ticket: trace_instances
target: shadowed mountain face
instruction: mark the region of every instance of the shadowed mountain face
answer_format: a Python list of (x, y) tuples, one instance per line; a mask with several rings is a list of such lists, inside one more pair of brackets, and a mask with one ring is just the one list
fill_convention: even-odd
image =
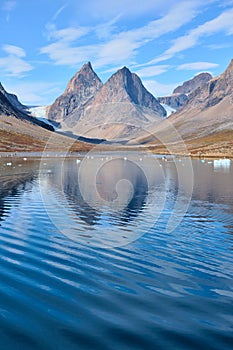
[(11, 105), (17, 109), (17, 110), (25, 112), (27, 111), (27, 106), (24, 105), (20, 103), (17, 96), (13, 94), (7, 92), (4, 88), (0, 82), (0, 90), (1, 94), (5, 96)]
[[(42, 121), (29, 115), (27, 112), (27, 107), (21, 104), (16, 96), (7, 92), (6, 91), (0, 83), (0, 114), (4, 115), (5, 116), (11, 116), (28, 122), (42, 127), (48, 130), (52, 131), (54, 130), (52, 126), (50, 126)], [(11, 119), (10, 117), (9, 121), (9, 123)]]
[(84, 65), (80, 71), (72, 78), (63, 94), (54, 103), (50, 108), (48, 114), (48, 118), (61, 122), (63, 130), (69, 130), (76, 134), (88, 137), (97, 138), (104, 138), (109, 140), (118, 139), (129, 139), (142, 128), (148, 127), (154, 123), (160, 121), (162, 117), (166, 116), (166, 111), (152, 94), (148, 92), (137, 75), (130, 72), (128, 68), (124, 67), (111, 76), (109, 80), (103, 85), (93, 70), (90, 63)]
[(190, 96), (196, 89), (201, 88), (209, 81), (212, 79), (212, 78), (211, 74), (207, 73), (200, 73), (193, 78), (189, 80), (184, 82), (182, 85), (175, 88), (172, 94), (167, 96), (159, 97), (158, 100), (160, 103), (165, 104), (172, 108), (176, 110), (179, 110), (188, 100)]
[(165, 104), (176, 110), (177, 110), (184, 105), (184, 103), (188, 100), (188, 96), (186, 94), (182, 93), (173, 93), (173, 94), (168, 96), (158, 97), (158, 101), (163, 104)]
[[(154, 134), (163, 135), (163, 139), (167, 139), (167, 143), (176, 141), (172, 134), (170, 126), (172, 125), (177, 130), (178, 134), (182, 137), (192, 154), (226, 155), (229, 156), (233, 155), (233, 67), (233, 59), (227, 69), (220, 75), (207, 81), (202, 87), (198, 87), (189, 95), (189, 99), (179, 111), (160, 124), (159, 128), (155, 127), (152, 133)], [(155, 138), (147, 137), (142, 137), (140, 141), (156, 144)]]
[(193, 107), (197, 107), (203, 109), (214, 106), (220, 103), (224, 98), (229, 98), (229, 101), (233, 102), (233, 61), (232, 59), (228, 67), (220, 76), (213, 78), (197, 89), (190, 94), (189, 101), (187, 108)]
[(208, 73), (200, 73), (193, 78), (185, 82), (180, 86), (174, 89), (173, 93), (177, 93), (188, 94), (192, 93), (195, 89), (200, 88), (207, 82), (212, 79), (212, 75)]

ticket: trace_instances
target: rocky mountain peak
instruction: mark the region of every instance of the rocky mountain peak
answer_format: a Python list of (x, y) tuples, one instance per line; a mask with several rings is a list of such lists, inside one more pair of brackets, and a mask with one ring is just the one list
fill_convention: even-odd
[(189, 96), (188, 103), (184, 107), (185, 109), (189, 109), (193, 107), (204, 110), (217, 105), (221, 102), (226, 98), (230, 99), (231, 103), (233, 103), (233, 60), (231, 60), (230, 64), (224, 72), (220, 75), (207, 81), (207, 82), (193, 91)]
[(201, 73), (195, 76), (191, 79), (187, 81), (186, 81), (180, 86), (174, 89), (173, 93), (178, 93), (189, 94), (193, 92), (196, 89), (203, 86), (205, 83), (212, 79), (212, 75), (211, 74), (206, 72), (207, 73)]
[(50, 120), (51, 119), (61, 122), (63, 130), (69, 130), (82, 136), (94, 138), (119, 139), (126, 139), (131, 137), (142, 128), (154, 123), (161, 121), (161, 117), (166, 116), (166, 111), (160, 104), (156, 98), (145, 88), (140, 79), (136, 74), (131, 72), (127, 67), (123, 67), (110, 77), (104, 85), (95, 74), (89, 62), (81, 68), (81, 69), (70, 81), (63, 95), (58, 98), (51, 107), (48, 115)]
[(80, 107), (86, 103), (95, 96), (96, 92), (101, 88), (103, 84), (97, 75), (94, 71), (90, 62), (84, 64), (80, 70), (72, 77), (67, 86), (67, 87), (62, 95), (56, 99), (54, 103), (50, 107), (48, 113), (48, 118), (52, 120), (61, 121), (67, 118), (67, 116), (73, 112), (76, 108)]
[(232, 86), (233, 78), (233, 58), (227, 68), (223, 74), (224, 78), (228, 80), (232, 80), (228, 82), (231, 83)]
[(76, 92), (81, 89), (82, 90), (88, 88), (86, 87), (92, 88), (90, 87), (98, 88), (102, 86), (102, 82), (94, 71), (90, 62), (84, 64), (80, 70), (73, 76), (69, 82), (65, 91), (66, 93), (75, 92)]
[(105, 96), (105, 100), (116, 102), (130, 101), (130, 102), (140, 106), (152, 109), (156, 113), (161, 116), (166, 116), (166, 112), (164, 108), (160, 104), (156, 98), (145, 88), (140, 78), (136, 74), (131, 72), (128, 68), (124, 66), (123, 68), (119, 69), (116, 73), (112, 75), (106, 83), (102, 90)]

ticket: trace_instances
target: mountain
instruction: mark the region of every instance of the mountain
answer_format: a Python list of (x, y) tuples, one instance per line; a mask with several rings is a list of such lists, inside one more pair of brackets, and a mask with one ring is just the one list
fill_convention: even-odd
[(48, 119), (53, 120), (60, 122), (64, 121), (69, 117), (72, 112), (78, 108), (82, 108), (89, 100), (93, 98), (97, 91), (101, 88), (103, 84), (99, 78), (93, 70), (90, 62), (86, 63), (88, 64), (84, 64), (80, 71), (76, 73), (72, 79), (69, 82), (66, 89), (62, 95), (56, 99), (54, 103), (49, 107), (47, 114)]
[(157, 98), (160, 104), (163, 104), (169, 106), (175, 110), (177, 110), (182, 106), (183, 106), (186, 101), (188, 100), (188, 96), (186, 94), (182, 93), (174, 93), (171, 95), (160, 97)]
[(45, 129), (52, 131), (54, 131), (54, 128), (46, 123), (38, 119), (33, 117), (22, 111), (18, 110), (12, 105), (4, 95), (0, 92), (0, 117), (2, 117), (2, 115), (12, 117), (10, 116), (14, 116), (16, 119), (20, 119), (39, 126)]
[(17, 96), (13, 94), (7, 92), (4, 88), (2, 84), (0, 82), (0, 93), (4, 95), (12, 106), (16, 108), (17, 110), (25, 112), (27, 111), (27, 106), (24, 105), (20, 103)]
[(150, 134), (157, 135), (156, 137), (146, 136), (137, 139), (136, 141), (151, 144), (154, 148), (158, 147), (165, 152), (165, 147), (158, 142), (158, 138), (165, 140), (167, 144), (173, 144), (174, 149), (179, 147), (175, 134), (172, 130), (176, 130), (184, 141), (192, 155), (202, 155), (233, 156), (233, 59), (226, 70), (219, 76), (206, 81), (202, 86), (197, 88), (189, 95), (189, 99), (179, 111), (167, 118), (166, 122), (161, 121), (160, 125), (152, 129)]
[(183, 94), (187, 94), (187, 95), (191, 93), (196, 89), (200, 87), (201, 88), (207, 82), (212, 79), (212, 75), (209, 73), (200, 73), (191, 79), (187, 81), (186, 81), (180, 86), (174, 89), (173, 93), (176, 94), (176, 93)]
[[(60, 96), (50, 108), (48, 115), (49, 119), (55, 119), (62, 122), (62, 129), (71, 131), (79, 135), (95, 138), (104, 138), (108, 140), (125, 139), (129, 139), (133, 135), (143, 128), (147, 128), (154, 123), (160, 121), (162, 117), (166, 116), (166, 111), (152, 94), (148, 92), (137, 75), (131, 72), (128, 68), (124, 67), (111, 76), (107, 82), (103, 85), (97, 76), (93, 71), (90, 62), (83, 67), (69, 83), (67, 88), (62, 96)], [(72, 100), (78, 102), (70, 106), (71, 93), (72, 95)]]
[[(19, 102), (16, 95), (13, 99), (14, 104), (10, 103), (12, 95), (7, 93), (1, 85), (0, 98), (0, 152), (31, 151), (43, 151), (47, 144), (49, 146), (49, 150), (58, 151), (66, 150), (82, 151), (89, 150), (91, 146), (87, 143), (79, 142), (64, 136), (57, 134), (53, 132), (53, 127), (29, 115), (22, 110), (17, 108)], [(18, 103), (14, 102), (18, 101)]]
[(212, 79), (212, 75), (208, 73), (200, 73), (191, 79), (187, 81), (186, 81), (181, 85), (175, 88), (172, 94), (167, 96), (159, 97), (158, 96), (158, 101), (162, 104), (164, 104), (176, 110), (178, 110), (186, 103), (189, 98), (190, 94), (198, 88), (203, 88), (201, 87), (205, 85), (205, 83)]

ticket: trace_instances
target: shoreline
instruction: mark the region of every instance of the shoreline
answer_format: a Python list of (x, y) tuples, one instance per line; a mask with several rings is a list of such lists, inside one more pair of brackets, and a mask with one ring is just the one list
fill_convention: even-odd
[[(90, 152), (86, 151), (74, 152), (47, 152), (37, 151), (33, 152), (23, 151), (18, 152), (0, 152), (0, 160), (5, 158), (9, 159), (20, 158), (31, 158), (29, 159), (36, 158), (70, 158), (83, 157)], [(128, 148), (124, 149), (120, 148), (122, 149), (118, 149), (100, 150), (95, 153), (117, 153), (115, 152), (124, 153), (131, 152), (135, 153), (137, 152), (141, 152), (154, 155), (164, 157), (162, 156), (173, 157), (182, 157), (186, 158), (189, 157), (192, 159), (228, 159), (233, 160), (233, 155), (225, 154), (214, 154), (214, 153), (198, 155), (186, 154), (182, 154), (176, 153), (172, 154), (164, 152), (154, 152), (150, 150), (141, 148), (135, 149), (130, 149)]]

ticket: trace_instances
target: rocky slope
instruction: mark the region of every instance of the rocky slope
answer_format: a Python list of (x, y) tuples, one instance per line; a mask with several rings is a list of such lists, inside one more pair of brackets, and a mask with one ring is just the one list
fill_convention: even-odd
[(25, 112), (16, 108), (17, 104), (14, 105), (10, 102), (8, 94), (0, 92), (0, 152), (33, 151), (43, 151), (47, 146), (49, 151), (75, 150), (80, 151), (78, 150), (84, 151), (90, 149), (91, 145), (73, 140), (53, 132), (53, 127), (25, 113)]
[(158, 99), (159, 103), (164, 104), (165, 104), (176, 110), (177, 110), (182, 106), (183, 106), (186, 101), (188, 100), (188, 96), (186, 94), (182, 93), (174, 93), (171, 95), (160, 97), (158, 97)]
[[(20, 119), (39, 126), (49, 130), (52, 131), (55, 129), (50, 125), (49, 125), (44, 122), (33, 117), (27, 113), (27, 110), (24, 110), (24, 106), (19, 102), (17, 97), (16, 96), (12, 94), (8, 94), (5, 90), (1, 84), (0, 99), (0, 115), (9, 116), (13, 116), (18, 119)], [(13, 99), (14, 104), (11, 103), (11, 99)], [(19, 109), (16, 107), (19, 106)]]
[[(166, 112), (153, 95), (148, 92), (137, 75), (130, 72), (128, 68), (124, 67), (111, 76), (109, 80), (103, 85), (93, 71), (90, 64), (84, 66), (76, 75), (76, 84), (72, 83), (74, 78), (72, 79), (63, 95), (57, 99), (50, 109), (48, 116), (51, 119), (55, 119), (61, 122), (63, 130), (69, 130), (79, 135), (95, 138), (104, 138), (108, 140), (125, 139), (129, 139), (133, 135), (143, 128), (147, 128), (154, 123), (160, 121), (161, 117), (166, 116)], [(63, 101), (70, 102), (70, 90), (72, 93), (72, 98), (81, 102), (72, 104), (71, 108), (67, 109), (66, 102), (64, 105)], [(88, 94), (83, 89), (83, 84), (88, 87)], [(90, 91), (89, 84), (95, 82)], [(95, 79), (90, 81), (90, 77)]]
[(165, 104), (176, 110), (178, 110), (186, 103), (189, 98), (190, 94), (196, 90), (198, 88), (202, 88), (205, 84), (207, 82), (212, 78), (211, 74), (207, 73), (200, 73), (191, 79), (187, 81), (186, 81), (181, 85), (174, 89), (173, 93), (171, 95), (160, 97), (158, 97), (158, 101), (162, 104)]
[(46, 149), (46, 152), (53, 152), (60, 153), (58, 152), (77, 151), (86, 151), (90, 150), (93, 146), (87, 143), (83, 142), (79, 142), (59, 134), (52, 132), (30, 122), (26, 120), (19, 119), (13, 115), (5, 115), (0, 113), (0, 157), (2, 152), (42, 152)]
[(196, 89), (190, 94), (188, 102), (176, 113), (166, 119), (166, 122), (161, 122), (159, 126), (153, 129), (152, 134), (157, 135), (165, 141), (163, 146), (155, 140), (155, 137), (147, 136), (138, 139), (137, 141), (156, 145), (164, 150), (167, 144), (172, 144), (178, 149), (178, 135), (183, 139), (189, 150), (193, 155), (204, 154), (233, 155), (233, 59), (227, 69), (219, 76), (207, 81), (203, 86)]
[(176, 94), (176, 93), (187, 94), (187, 95), (191, 93), (196, 89), (200, 87), (201, 88), (207, 82), (212, 79), (212, 75), (208, 73), (200, 73), (191, 79), (187, 81), (186, 81), (180, 86), (174, 89), (173, 93)]
[(2, 84), (0, 82), (0, 93), (6, 97), (10, 104), (18, 110), (24, 112), (28, 111), (27, 110), (27, 106), (26, 106), (19, 102), (18, 97), (15, 95), (7, 92), (4, 88)]
[(72, 79), (69, 82), (66, 89), (62, 95), (56, 99), (54, 103), (49, 107), (47, 114), (48, 119), (53, 120), (60, 122), (64, 121), (69, 118), (70, 114), (78, 108), (82, 108), (89, 100), (93, 98), (97, 91), (101, 88), (103, 84), (99, 78), (93, 70), (90, 62), (89, 62), (83, 66), (80, 71), (76, 73)]

